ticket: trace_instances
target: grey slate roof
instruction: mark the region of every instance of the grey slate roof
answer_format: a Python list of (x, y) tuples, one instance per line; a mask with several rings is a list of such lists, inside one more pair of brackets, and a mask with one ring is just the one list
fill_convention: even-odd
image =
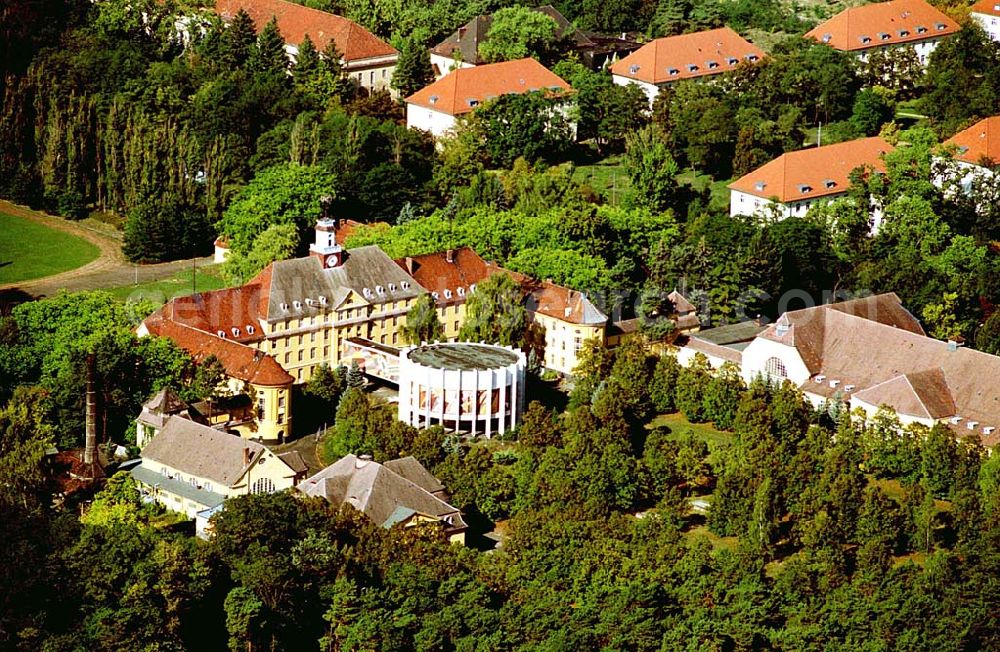
[(168, 417), (182, 412), (189, 407), (177, 394), (172, 388), (166, 387), (155, 394), (149, 400), (144, 403), (138, 420), (143, 423), (148, 424), (157, 428), (161, 428)]
[[(307, 304), (306, 299), (317, 300), (325, 296), (328, 306), (337, 306), (347, 295), (345, 288), (338, 288), (324, 271), (318, 258), (312, 256), (273, 262), (270, 268), (266, 319), (270, 320), (317, 315), (321, 313), (323, 307), (319, 305), (311, 306)], [(282, 309), (282, 304), (288, 305), (288, 311)], [(296, 308), (296, 301), (301, 305)]]
[(458, 509), (436, 497), (419, 485), (381, 464), (349, 454), (330, 466), (300, 483), (297, 488), (307, 495), (323, 497), (334, 505), (350, 505), (362, 512), (379, 525), (391, 524), (393, 516), (400, 507), (445, 521), (450, 528), (464, 529), (466, 525)]
[(155, 469), (157, 462), (187, 474), (208, 479), (223, 486), (232, 487), (243, 475), (247, 467), (244, 463), (244, 449), (249, 449), (251, 465), (268, 449), (261, 444), (202, 425), (181, 417), (170, 417), (163, 428), (146, 446), (141, 453), (144, 463)]
[(415, 458), (411, 456), (405, 457), (385, 462), (384, 466), (404, 478), (417, 485), (426, 491), (433, 494), (444, 491), (444, 485), (434, 476)]
[(143, 465), (139, 465), (131, 470), (130, 474), (136, 481), (151, 487), (157, 486), (163, 490), (199, 504), (208, 509), (224, 503), (225, 497), (220, 494), (202, 489), (192, 485), (190, 483), (168, 478), (160, 473)]
[[(259, 278), (263, 278), (267, 293), (267, 321), (319, 315), (325, 307), (320, 304), (308, 305), (307, 298), (318, 302), (321, 297), (326, 297), (326, 309), (338, 306), (352, 290), (371, 304), (412, 298), (426, 292), (419, 284), (376, 245), (347, 250), (343, 265), (332, 269), (324, 269), (319, 259), (312, 256), (274, 262)], [(383, 295), (376, 294), (377, 287), (383, 287)], [(370, 291), (367, 297), (363, 292), (366, 288)]]
[[(365, 287), (371, 292), (370, 296), (364, 298), (372, 303), (379, 303), (414, 298), (427, 291), (398, 265), (383, 251), (377, 246), (371, 245), (352, 249), (347, 251), (346, 261), (339, 267), (326, 271), (334, 285), (348, 288), (363, 296)], [(384, 294), (380, 296), (374, 292), (380, 285), (384, 290)], [(390, 293), (390, 285), (394, 285), (396, 289)], [(408, 283), (408, 288), (403, 288), (403, 282)]]
[[(487, 39), (492, 22), (492, 15), (479, 15), (470, 21), (432, 48), (431, 52), (454, 59), (454, 51), (459, 50), (462, 61), (475, 65), (487, 62), (479, 57), (478, 45)], [(556, 9), (551, 4), (538, 7), (530, 7), (534, 11), (549, 16), (556, 24), (556, 38), (566, 36), (573, 45), (579, 48), (596, 46), (594, 41), (585, 33), (577, 29)]]

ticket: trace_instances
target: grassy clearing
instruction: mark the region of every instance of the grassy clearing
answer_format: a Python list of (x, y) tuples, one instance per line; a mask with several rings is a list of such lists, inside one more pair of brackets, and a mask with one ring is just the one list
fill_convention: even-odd
[[(162, 304), (174, 297), (192, 294), (192, 269), (185, 269), (169, 279), (153, 281), (113, 288), (109, 290), (117, 299), (124, 301), (146, 299), (158, 304)], [(217, 264), (197, 268), (196, 285), (197, 292), (226, 288), (228, 284), (221, 276)]]
[(594, 164), (586, 165), (579, 165), (574, 168), (573, 180), (579, 183), (588, 185), (611, 205), (619, 205), (631, 187), (631, 182), (622, 165), (620, 156), (611, 156)]
[(0, 213), (0, 283), (11, 283), (36, 279), (71, 270), (86, 264), (97, 258), (100, 252), (97, 246), (77, 236), (10, 214)]
[(711, 452), (720, 447), (729, 446), (733, 440), (733, 434), (729, 432), (718, 430), (710, 423), (691, 424), (680, 412), (670, 414), (660, 415), (653, 419), (649, 427), (667, 426), (672, 430), (672, 437), (679, 439), (683, 438), (690, 434), (707, 443)]

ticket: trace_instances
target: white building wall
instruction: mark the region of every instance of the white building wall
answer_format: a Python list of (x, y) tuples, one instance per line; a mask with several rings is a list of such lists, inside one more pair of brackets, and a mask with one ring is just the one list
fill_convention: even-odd
[[(977, 13), (971, 13), (971, 18), (980, 24), (992, 40), (1000, 42), (1000, 17), (992, 15)], [(1000, 12), (1000, 1), (993, 6)]]
[(756, 337), (742, 353), (742, 375), (747, 384), (756, 377), (764, 374), (767, 362), (772, 357), (779, 359), (785, 367), (787, 379), (797, 386), (800, 386), (808, 380), (811, 374), (798, 352), (795, 348), (764, 338)]
[[(925, 68), (928, 64), (930, 55), (938, 45), (942, 39), (938, 38), (930, 38), (923, 41), (882, 45), (878, 45), (862, 50), (855, 51), (857, 58), (862, 62), (867, 62), (870, 53), (879, 50), (890, 50), (905, 47), (913, 47), (919, 61)], [(932, 30), (934, 26), (929, 26)], [(877, 38), (874, 34), (872, 38)]]
[(644, 92), (648, 99), (651, 108), (659, 91), (659, 87), (656, 85), (651, 83), (633, 79), (623, 76), (613, 74), (612, 77), (613, 83), (622, 86), (626, 86), (630, 84), (638, 85)]
[(407, 102), (407, 127), (419, 129), (430, 132), (435, 139), (450, 134), (454, 129), (456, 122), (455, 116)]
[[(518, 425), (524, 410), (526, 357), (522, 351), (508, 347), (498, 347), (516, 354), (517, 361), (503, 368), (471, 370), (455, 370), (432, 367), (415, 362), (408, 356), (414, 346), (401, 351), (399, 379), (398, 418), (406, 423), (419, 427), (449, 423), (459, 430), (488, 437), (504, 434)], [(493, 405), (496, 393), (497, 405)], [(421, 404), (421, 393), (425, 398)]]
[(731, 189), (730, 198), (730, 216), (756, 216), (760, 217), (771, 216), (776, 205), (781, 219), (792, 217), (804, 217), (812, 206), (820, 201), (829, 202), (845, 194), (827, 195), (821, 198), (784, 203), (779, 203), (772, 200), (734, 189)]
[(462, 68), (470, 68), (475, 66), (472, 63), (456, 61), (455, 59), (434, 53), (430, 53), (430, 62), (432, 66), (436, 71), (435, 80), (439, 79), (455, 69)]

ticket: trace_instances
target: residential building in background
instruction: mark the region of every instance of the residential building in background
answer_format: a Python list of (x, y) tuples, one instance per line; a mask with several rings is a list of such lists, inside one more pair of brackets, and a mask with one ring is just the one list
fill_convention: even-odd
[(517, 94), (539, 91), (563, 96), (572, 92), (570, 85), (531, 57), (518, 60), (457, 69), (406, 98), (407, 126), (428, 131), (435, 137), (440, 137), (452, 131), (459, 117), (474, 111), (477, 106), (502, 95)]
[(660, 89), (683, 79), (705, 79), (734, 69), (742, 62), (757, 62), (766, 56), (762, 50), (746, 40), (729, 27), (656, 39), (644, 45), (638, 50), (616, 62), (611, 68), (613, 82), (620, 85), (636, 84), (644, 89), (651, 106)]
[(297, 56), (299, 46), (307, 33), (318, 51), (323, 52), (332, 40), (341, 54), (344, 74), (359, 86), (369, 91), (378, 90), (391, 91), (390, 83), (399, 54), (394, 48), (358, 24), (344, 17), (284, 0), (217, 0), (215, 10), (227, 23), (242, 9), (249, 13), (259, 33), (273, 17), (286, 43), (286, 50), (293, 61)]
[[(613, 36), (579, 30), (551, 5), (529, 8), (550, 17), (556, 25), (556, 34), (570, 51), (578, 55), (583, 64), (597, 71), (639, 48), (639, 44), (623, 35)], [(456, 69), (478, 66), (488, 62), (479, 55), (479, 45), (487, 40), (492, 21), (492, 15), (481, 15), (474, 18), (430, 49), (430, 58), (436, 80)]]
[(996, 0), (980, 0), (970, 7), (970, 17), (977, 22), (986, 32), (992, 40), (1000, 42), (1000, 1)]
[(923, 0), (892, 0), (887, 2), (850, 7), (809, 31), (805, 36), (842, 51), (854, 53), (862, 61), (866, 61), (870, 52), (909, 46), (913, 48), (920, 63), (926, 66), (930, 55), (941, 40), (957, 32), (960, 27), (956, 21)]
[[(895, 148), (880, 137), (871, 137), (829, 145), (788, 152), (754, 170), (730, 184), (730, 215), (760, 216), (765, 217), (776, 214), (780, 219), (804, 216), (815, 203), (825, 203), (847, 194), (850, 184), (850, 174), (863, 165), (884, 173), (884, 155)], [(874, 229), (878, 226), (880, 215), (876, 215)]]

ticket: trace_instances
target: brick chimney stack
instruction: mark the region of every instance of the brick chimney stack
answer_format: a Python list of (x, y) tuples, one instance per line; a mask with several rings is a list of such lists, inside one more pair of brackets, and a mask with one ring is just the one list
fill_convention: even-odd
[(84, 464), (90, 469), (97, 463), (97, 409), (96, 392), (94, 384), (95, 368), (95, 354), (89, 353), (86, 360), (86, 398), (85, 445), (83, 457)]

